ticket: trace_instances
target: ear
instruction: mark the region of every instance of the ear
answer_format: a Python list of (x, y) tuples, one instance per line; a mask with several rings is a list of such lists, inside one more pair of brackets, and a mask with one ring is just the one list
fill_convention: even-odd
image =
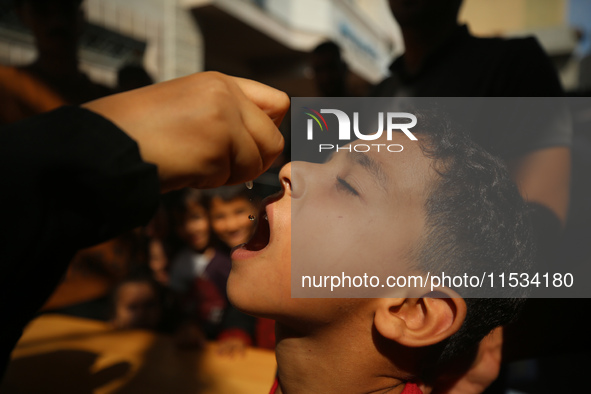
[(384, 298), (378, 300), (378, 305), (374, 317), (374, 324), (378, 332), (385, 337), (407, 347), (422, 347), (435, 344), (449, 337), (459, 330), (465, 319), (466, 313), (466, 302), (454, 292), (445, 290), (429, 293), (420, 298)]

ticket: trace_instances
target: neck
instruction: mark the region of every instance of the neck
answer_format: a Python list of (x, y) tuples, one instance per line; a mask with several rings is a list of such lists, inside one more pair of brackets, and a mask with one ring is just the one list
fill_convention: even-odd
[(203, 255), (210, 260), (215, 256), (216, 251), (214, 247), (210, 246), (203, 251)]
[[(276, 354), (278, 366), (278, 379), (280, 383), (278, 393), (285, 394), (308, 392), (327, 393), (371, 393), (386, 392), (394, 394), (402, 392), (404, 388), (404, 381), (396, 376), (396, 369), (389, 360), (379, 354), (372, 345), (371, 337), (371, 327), (366, 329), (357, 328), (363, 332), (350, 331), (345, 335), (345, 331), (332, 327), (328, 329), (315, 330), (313, 335), (296, 332), (278, 323), (276, 327), (277, 344), (276, 349)], [(368, 342), (361, 340), (346, 340), (351, 337), (351, 333), (356, 333), (355, 338), (368, 338)]]
[(412, 74), (418, 72), (423, 65), (426, 58), (445, 42), (453, 33), (458, 26), (457, 21), (449, 22), (442, 21), (440, 24), (431, 24), (428, 26), (405, 26), (401, 27), (405, 46), (404, 61), (405, 66), (408, 72)]
[(215, 248), (211, 246), (209, 246), (204, 249), (200, 250), (198, 250), (194, 248), (188, 248), (193, 252), (199, 255), (201, 255), (210, 260), (215, 256), (216, 252)]

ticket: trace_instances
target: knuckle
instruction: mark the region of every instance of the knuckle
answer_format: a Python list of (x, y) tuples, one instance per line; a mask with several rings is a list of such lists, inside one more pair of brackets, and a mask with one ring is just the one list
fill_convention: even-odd
[(285, 145), (285, 140), (284, 136), (280, 133), (279, 132), (277, 138), (276, 151), (273, 153), (277, 154), (281, 153), (284, 149)]
[(201, 75), (205, 75), (213, 79), (218, 79), (222, 80), (228, 77), (224, 74), (220, 72), (216, 71), (206, 71), (202, 73), (201, 74)]
[(290, 106), (290, 98), (288, 94), (284, 92), (281, 91), (279, 94), (278, 98), (278, 102), (279, 104), (282, 108), (286, 108)]
[(214, 98), (212, 97), (210, 104), (207, 109), (207, 114), (208, 128), (216, 131), (210, 134), (224, 134), (230, 131), (231, 125), (233, 118), (230, 110), (223, 105), (223, 100), (218, 97)]
[(228, 78), (223, 75), (223, 74), (215, 72), (208, 72), (205, 81), (201, 84), (197, 88), (201, 90), (210, 96), (212, 100), (221, 99), (227, 100), (232, 96), (231, 91), (231, 87)]

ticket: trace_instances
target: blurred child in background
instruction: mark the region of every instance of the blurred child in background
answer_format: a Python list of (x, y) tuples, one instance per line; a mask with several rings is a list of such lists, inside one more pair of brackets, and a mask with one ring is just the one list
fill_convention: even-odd
[(162, 239), (157, 238), (153, 238), (148, 241), (148, 263), (154, 279), (163, 286), (169, 286), (170, 278), (168, 270), (168, 265), (169, 263), (165, 245)]
[(158, 329), (161, 322), (162, 312), (162, 303), (158, 286), (149, 276), (130, 276), (122, 281), (113, 291), (112, 304), (112, 323), (115, 328), (120, 329), (147, 329), (154, 330)]
[(215, 235), (222, 243), (222, 247), (229, 250), (235, 246), (247, 242), (250, 238), (254, 230), (254, 226), (260, 199), (252, 193), (243, 185), (237, 185), (233, 186), (225, 186), (208, 191), (211, 197), (209, 203), (209, 211), (212, 229)]
[[(213, 233), (222, 243), (222, 249), (229, 251), (236, 246), (248, 242), (256, 227), (257, 220), (263, 219), (257, 217), (261, 199), (243, 185), (234, 186), (225, 186), (208, 191), (211, 198), (209, 202), (209, 211)], [(255, 325), (254, 332), (255, 346), (270, 349), (275, 349), (274, 321), (269, 319), (257, 318), (251, 322)], [(246, 322), (249, 317), (243, 314), (232, 307), (227, 319), (234, 325)], [(234, 353), (243, 351), (239, 343), (234, 343)]]
[[(205, 337), (210, 340), (218, 339), (220, 343), (220, 353), (233, 354), (252, 344), (253, 318), (234, 310), (227, 301), (226, 284), (231, 268), (231, 262), (228, 253), (222, 252), (212, 246), (210, 218), (207, 208), (210, 204), (210, 196), (198, 190), (186, 189), (181, 194), (174, 216), (176, 232), (184, 244), (172, 259), (169, 283), (171, 288), (181, 296), (184, 311), (191, 321), (199, 324)], [(185, 325), (183, 332), (194, 332), (194, 328)]]

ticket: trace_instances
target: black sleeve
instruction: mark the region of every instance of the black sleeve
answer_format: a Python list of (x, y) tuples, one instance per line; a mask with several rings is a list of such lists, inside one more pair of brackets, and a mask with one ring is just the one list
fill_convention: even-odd
[(5, 367), (4, 363), (21, 334), (22, 329), (47, 299), (59, 282), (77, 249), (102, 242), (121, 232), (146, 223), (150, 219), (158, 204), (159, 186), (156, 166), (142, 161), (136, 143), (111, 122), (92, 112), (78, 107), (64, 107), (55, 111), (25, 120), (0, 129), (0, 170), (2, 174), (0, 197), (2, 215), (0, 237), (0, 315), (3, 321), (0, 336), (0, 377)]
[[(560, 146), (570, 147), (572, 139), (572, 126), (571, 115), (563, 98), (564, 94), (557, 71), (548, 56), (535, 38), (528, 38), (507, 40), (505, 51), (498, 75), (498, 84), (500, 88), (497, 92), (499, 97), (519, 97), (523, 98), (516, 102), (513, 109), (516, 121), (511, 124), (513, 128), (506, 128), (513, 133), (505, 144), (503, 156), (507, 158), (514, 158), (537, 150)], [(507, 109), (506, 114), (511, 113), (511, 109)]]
[(560, 97), (565, 95), (556, 69), (548, 56), (535, 37), (505, 40), (504, 50), (501, 56), (499, 70), (496, 83), (496, 96), (501, 97)]

